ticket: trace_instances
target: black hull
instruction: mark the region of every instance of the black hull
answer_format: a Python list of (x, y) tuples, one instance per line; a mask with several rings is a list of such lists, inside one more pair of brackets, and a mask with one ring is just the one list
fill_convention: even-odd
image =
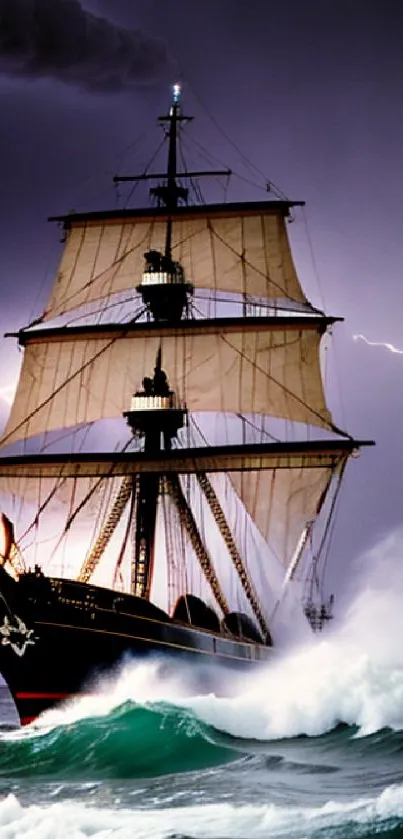
[(135, 597), (77, 582), (47, 578), (40, 574), (26, 574), (16, 583), (0, 567), (0, 671), (10, 688), (22, 725), (30, 722), (43, 711), (74, 695), (91, 692), (91, 681), (110, 671), (127, 656), (136, 657), (158, 654), (170, 659), (179, 656), (195, 662), (217, 662), (234, 667), (262, 663), (271, 657), (270, 647), (201, 629), (174, 621), (152, 604)]

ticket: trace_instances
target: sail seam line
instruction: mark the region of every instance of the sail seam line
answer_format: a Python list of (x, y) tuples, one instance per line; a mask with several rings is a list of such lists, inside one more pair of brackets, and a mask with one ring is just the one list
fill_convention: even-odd
[[(149, 230), (148, 229), (142, 240), (123, 254), (122, 256), (112, 262), (111, 265), (106, 268), (98, 274), (91, 278), (82, 286), (69, 296), (64, 298), (56, 309), (56, 315), (58, 310), (62, 311), (60, 306), (64, 306), (73, 300), (91, 287), (95, 282), (99, 280), (112, 269), (114, 269), (110, 282), (112, 282), (122, 262), (129, 256), (140, 248), (144, 246), (149, 234)], [(52, 314), (52, 306), (44, 311), (43, 317), (48, 316)], [(100, 298), (108, 296), (111, 291), (103, 293)], [(96, 257), (94, 261), (94, 267), (96, 262)], [(86, 301), (82, 304), (84, 305)]]
[[(295, 298), (291, 297), (282, 286), (273, 279), (251, 263), (244, 255), (239, 253), (230, 245), (216, 232), (211, 224), (210, 220), (208, 221), (213, 236), (217, 239), (240, 260), (246, 265), (258, 274), (270, 284), (274, 285), (277, 289), (283, 293), (284, 297), (294, 302), (295, 302)], [(303, 298), (312, 310), (317, 311), (311, 305), (304, 294)]]
[(229, 347), (241, 357), (245, 358), (246, 361), (260, 372), (269, 380), (273, 382), (291, 398), (294, 399), (304, 406), (307, 410), (322, 421), (326, 423), (332, 430), (337, 430), (337, 433), (341, 433), (348, 437), (351, 437), (345, 432), (339, 431), (332, 423), (331, 421), (326, 422), (323, 416), (317, 411), (309, 406), (306, 402), (291, 391), (283, 384), (278, 381), (274, 376), (266, 371), (254, 361), (246, 356), (222, 334), (220, 336), (223, 341), (228, 344)]

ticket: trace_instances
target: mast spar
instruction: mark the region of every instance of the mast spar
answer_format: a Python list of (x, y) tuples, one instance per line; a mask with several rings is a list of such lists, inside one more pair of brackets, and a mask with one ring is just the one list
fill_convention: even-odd
[[(180, 102), (181, 89), (179, 84), (173, 85), (173, 92), (172, 103), (168, 115), (159, 117), (159, 122), (164, 123), (168, 123), (168, 136), (169, 140), (166, 185), (150, 188), (150, 194), (154, 196), (170, 210), (177, 208), (180, 201), (187, 202), (188, 194), (188, 190), (178, 184), (177, 179), (178, 175), (177, 170), (177, 153), (178, 125), (190, 121), (194, 118), (181, 115)], [(171, 243), (167, 236), (166, 252), (166, 256), (170, 256), (170, 251)]]
[[(144, 453), (154, 455), (163, 450), (170, 451), (171, 442), (185, 422), (186, 410), (176, 407), (175, 393), (170, 389), (166, 375), (162, 367), (162, 352), (161, 344), (157, 354), (153, 378), (145, 377), (143, 381), (143, 390), (136, 393), (133, 400), (132, 409), (124, 414), (134, 434), (144, 439)], [(145, 253), (146, 265), (141, 284), (137, 288), (153, 320), (173, 324), (181, 319), (185, 308), (187, 313), (188, 296), (194, 288), (185, 282), (182, 266), (172, 260), (171, 246), (172, 242), (172, 218), (168, 216), (166, 226), (165, 249), (164, 255), (154, 249)], [(135, 532), (135, 554), (132, 566), (131, 585), (132, 593), (141, 597), (150, 598), (154, 562), (155, 540), (158, 501), (162, 476), (158, 474), (133, 477), (133, 498), (137, 497)], [(166, 183), (150, 189), (150, 193), (171, 212), (176, 210), (180, 201), (187, 202), (188, 190), (177, 183), (177, 147), (178, 125), (191, 119), (182, 115), (180, 109), (180, 85), (174, 84), (172, 102), (168, 115), (158, 118), (161, 123), (169, 122), (168, 134), (169, 140)]]
[(141, 284), (137, 288), (153, 320), (173, 322), (180, 320), (185, 309), (188, 316), (188, 299), (193, 290), (193, 286), (185, 281), (183, 267), (172, 259), (172, 218), (169, 214), (177, 209), (181, 201), (187, 203), (188, 190), (178, 183), (177, 158), (178, 125), (193, 118), (181, 115), (180, 104), (180, 85), (174, 84), (172, 102), (168, 115), (159, 117), (159, 122), (168, 123), (168, 150), (167, 171), (164, 183), (150, 189), (150, 195), (156, 198), (159, 206), (164, 206), (168, 212), (165, 237), (165, 251), (150, 250), (144, 254), (146, 261), (146, 269), (143, 275)]

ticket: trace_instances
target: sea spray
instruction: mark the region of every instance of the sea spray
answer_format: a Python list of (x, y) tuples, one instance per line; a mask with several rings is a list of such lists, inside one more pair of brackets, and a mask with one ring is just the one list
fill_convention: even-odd
[[(92, 695), (78, 698), (47, 712), (25, 730), (2, 734), (0, 738), (0, 777), (27, 776), (61, 778), (140, 778), (200, 769), (238, 759), (241, 753), (284, 753), (284, 739), (295, 745), (300, 734), (318, 738), (328, 732), (336, 732), (324, 739), (325, 762), (360, 733), (364, 751), (356, 739), (353, 754), (371, 754), (380, 750), (384, 758), (403, 752), (401, 734), (390, 735), (384, 730), (403, 731), (403, 652), (400, 639), (403, 616), (403, 587), (399, 582), (400, 569), (395, 565), (403, 544), (402, 534), (394, 534), (359, 562), (355, 592), (343, 618), (320, 636), (311, 636), (309, 641), (276, 652), (270, 665), (256, 672), (226, 675), (228, 696), (195, 693), (191, 684), (198, 666), (171, 666), (169, 659), (138, 663), (127, 660), (118, 671), (95, 685)], [(298, 743), (299, 757), (305, 752)]]
[(96, 694), (88, 699), (79, 699), (44, 715), (40, 724), (67, 722), (89, 715), (106, 713), (126, 700), (141, 703), (166, 701), (195, 712), (203, 723), (239, 738), (265, 740), (302, 735), (319, 735), (342, 723), (359, 728), (363, 735), (384, 728), (403, 729), (403, 648), (401, 642), (403, 631), (403, 569), (400, 558), (403, 553), (403, 532), (398, 530), (357, 561), (355, 572), (355, 590), (343, 619), (337, 619), (332, 627), (320, 635), (311, 635), (308, 641), (276, 652), (271, 663), (260, 670), (226, 676), (229, 697), (220, 697), (211, 692), (206, 696), (189, 695), (186, 685), (186, 667), (171, 669), (159, 661), (141, 664), (127, 663), (113, 681), (99, 684)]
[(76, 716), (107, 711), (125, 700), (144, 702), (165, 700), (195, 713), (202, 722), (237, 738), (267, 740), (302, 735), (319, 735), (342, 723), (357, 727), (361, 734), (369, 734), (388, 726), (395, 730), (403, 729), (403, 652), (401, 641), (403, 626), (403, 571), (399, 560), (403, 550), (403, 533), (399, 531), (391, 535), (356, 563), (356, 589), (343, 620), (337, 620), (329, 630), (275, 654), (272, 662), (257, 673), (227, 676), (228, 697), (186, 695), (184, 673), (162, 678), (161, 663), (126, 666), (114, 684), (101, 686), (96, 697), (80, 701), (42, 719), (52, 721), (52, 715), (62, 713), (66, 721)]
[(198, 697), (182, 703), (193, 710), (206, 722), (236, 737), (265, 740), (303, 735), (319, 735), (342, 723), (358, 727), (361, 734), (369, 734), (386, 727), (396, 730), (403, 729), (403, 570), (401, 559), (403, 552), (403, 531), (396, 531), (358, 560), (356, 567), (356, 589), (343, 620), (339, 620), (328, 630), (278, 657), (260, 673), (247, 679), (247, 688), (232, 698)]

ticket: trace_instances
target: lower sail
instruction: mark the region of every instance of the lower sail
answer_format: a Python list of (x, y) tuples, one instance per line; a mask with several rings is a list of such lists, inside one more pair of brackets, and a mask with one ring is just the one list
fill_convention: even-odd
[(16, 582), (0, 566), (0, 672), (11, 691), (22, 725), (31, 722), (42, 712), (75, 695), (90, 692), (92, 683), (119, 663), (126, 654), (135, 657), (157, 654), (167, 657), (174, 667), (178, 656), (187, 658), (190, 662), (216, 662), (232, 667), (249, 666), (267, 661), (272, 654), (270, 646), (227, 632), (205, 629), (173, 619), (149, 601), (130, 595), (76, 581), (47, 577), (39, 569), (22, 575)]

